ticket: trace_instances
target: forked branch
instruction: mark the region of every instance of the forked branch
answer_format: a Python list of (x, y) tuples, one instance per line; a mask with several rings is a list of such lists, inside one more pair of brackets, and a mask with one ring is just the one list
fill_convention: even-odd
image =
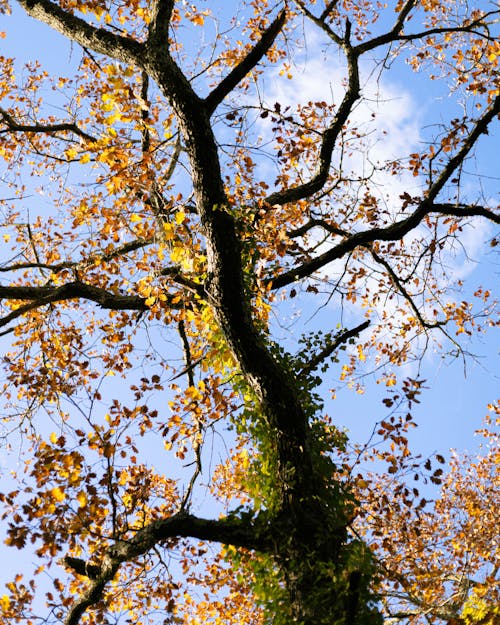
[(115, 543), (108, 548), (100, 563), (88, 562), (79, 558), (66, 557), (64, 563), (78, 574), (88, 577), (91, 581), (88, 590), (75, 600), (65, 620), (65, 625), (78, 625), (81, 617), (87, 609), (100, 601), (106, 586), (114, 577), (122, 563), (132, 561), (169, 539), (184, 538), (212, 541), (262, 551), (269, 551), (272, 547), (271, 537), (265, 526), (257, 520), (253, 522), (234, 519), (208, 520), (181, 512), (170, 517), (155, 521), (136, 532), (130, 540)]
[(271, 47), (282, 28), (286, 20), (286, 11), (282, 10), (262, 35), (261, 39), (257, 43), (250, 51), (217, 86), (212, 91), (205, 99), (205, 104), (209, 113), (212, 114), (220, 103), (257, 64)]

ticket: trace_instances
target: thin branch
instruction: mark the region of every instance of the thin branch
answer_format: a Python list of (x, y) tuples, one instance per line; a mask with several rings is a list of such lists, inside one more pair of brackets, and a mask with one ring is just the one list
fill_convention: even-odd
[(329, 7), (326, 7), (320, 17), (315, 16), (305, 5), (302, 0), (293, 0), (294, 3), (301, 12), (311, 21), (322, 30), (326, 33), (327, 36), (340, 46), (344, 48), (345, 42), (337, 33), (335, 33), (332, 29), (325, 21), (328, 14), (334, 7), (338, 0), (330, 3)]
[(360, 84), (358, 62), (358, 57), (349, 44), (345, 43), (344, 47), (348, 63), (349, 85), (339, 108), (332, 123), (324, 132), (318, 158), (319, 165), (316, 172), (310, 180), (295, 187), (273, 193), (264, 200), (269, 205), (281, 205), (309, 197), (322, 189), (328, 180), (333, 151), (338, 137), (342, 130), (352, 110), (353, 105), (360, 95)]
[[(195, 470), (191, 478), (181, 503), (180, 510), (182, 512), (186, 511), (189, 507), (190, 502), (195, 483), (202, 471), (201, 454), (201, 443), (203, 436), (203, 424), (200, 417), (196, 415), (194, 409), (192, 412), (196, 421), (197, 431), (193, 441), (193, 448), (195, 456), (194, 465), (195, 463)], [(195, 366), (193, 363), (189, 341), (186, 333), (184, 321), (180, 320), (178, 326), (179, 333), (183, 346), (185, 361), (185, 370), (188, 380), (189, 386), (193, 388), (195, 384), (193, 372)], [(199, 404), (195, 401), (195, 408)]]
[(251, 50), (211, 92), (205, 99), (205, 104), (210, 115), (214, 112), (217, 107), (224, 99), (238, 84), (260, 61), (273, 44), (277, 36), (282, 29), (286, 19), (286, 11), (282, 9), (275, 19), (263, 33), (261, 38)]
[(417, 0), (407, 0), (401, 9), (399, 13), (392, 29), (386, 33), (375, 38), (363, 44), (359, 44), (356, 48), (360, 54), (379, 46), (394, 41), (398, 36), (402, 30), (405, 22), (409, 14), (417, 3)]
[(332, 234), (340, 236), (348, 236), (348, 232), (333, 225), (329, 223), (322, 219), (312, 218), (303, 225), (291, 231), (287, 232), (287, 236), (292, 239), (304, 236), (307, 233), (311, 230), (316, 227), (320, 227)]
[[(459, 166), (462, 164), (480, 136), (487, 133), (488, 126), (492, 120), (500, 114), (500, 95), (497, 95), (489, 109), (477, 120), (475, 125), (467, 137), (459, 151), (451, 158), (437, 179), (430, 187), (427, 196), (427, 201), (434, 202), (438, 194), (443, 188)], [(489, 218), (490, 212), (489, 215), (483, 215)]]
[(388, 262), (373, 250), (371, 246), (367, 246), (367, 248), (376, 262), (385, 268), (393, 284), (399, 291), (410, 306), (415, 316), (423, 327), (427, 329), (432, 329), (440, 327), (445, 324), (442, 322), (430, 322), (425, 320), (410, 294), (405, 287), (402, 282)]
[(305, 365), (300, 369), (299, 374), (303, 375), (305, 374), (309, 374), (313, 371), (327, 358), (333, 353), (343, 344), (353, 337), (357, 336), (370, 325), (370, 321), (367, 320), (357, 326), (349, 330), (342, 332), (336, 336), (335, 340), (324, 348), (317, 354)]
[(101, 255), (92, 255), (81, 261), (65, 261), (60, 263), (54, 264), (39, 262), (21, 262), (8, 265), (0, 266), (0, 272), (6, 272), (29, 269), (45, 269), (50, 270), (53, 274), (58, 273), (66, 269), (80, 269), (92, 264), (97, 260), (101, 262), (107, 262), (115, 258), (144, 247), (154, 243), (154, 238), (148, 239), (139, 239), (128, 242)]
[[(485, 16), (482, 16), (476, 20), (463, 26), (449, 27), (438, 27), (429, 29), (418, 33), (402, 34), (400, 32), (403, 26), (403, 22), (397, 29), (397, 25), (390, 31), (371, 40), (356, 46), (356, 50), (361, 54), (378, 47), (396, 41), (413, 41), (434, 35), (458, 33), (468, 33), (477, 35), (489, 40), (494, 40), (496, 39), (482, 32), (475, 30), (475, 26), (481, 26)], [(498, 13), (498, 11), (492, 11), (487, 15)], [(415, 1), (411, 3), (415, 6)]]
[(0, 107), (0, 116), (8, 128), (0, 130), (0, 134), (8, 132), (17, 132), (47, 134), (51, 134), (61, 132), (71, 132), (90, 142), (95, 142), (97, 139), (80, 129), (76, 123), (64, 122), (53, 124), (44, 124), (40, 123), (28, 125), (19, 123), (4, 109)]

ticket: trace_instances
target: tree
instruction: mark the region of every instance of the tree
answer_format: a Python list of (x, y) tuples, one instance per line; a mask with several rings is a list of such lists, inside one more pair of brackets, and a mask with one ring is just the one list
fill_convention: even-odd
[[(458, 465), (452, 470), (441, 504), (427, 514), (417, 489), (410, 493), (404, 481), (382, 499), (380, 485), (421, 466), (408, 450), (406, 431), (413, 423), (406, 407), (418, 400), (423, 380), (397, 378), (397, 367), (419, 357), (429, 341), (445, 341), (459, 349), (459, 339), (496, 323), (491, 293), (484, 286), (462, 302), (450, 294), (446, 263), (464, 242), (463, 233), (477, 222), (500, 223), (492, 202), (467, 186), (466, 164), (500, 115), (498, 9), (489, 4), (417, 0), (385, 4), (360, 2), (241, 2), (230, 16), (208, 3), (17, 0), (27, 14), (61, 33), (82, 51), (71, 76), (51, 76), (34, 62), (16, 79), (13, 59), (2, 57), (1, 155), (6, 165), (3, 180), (13, 198), (2, 199), (6, 242), (12, 241), (12, 252), (2, 265), (3, 334), (12, 337), (12, 349), (4, 359), (9, 416), (5, 426), (31, 442), (18, 487), (2, 495), (11, 547), (33, 546), (50, 578), (50, 591), (37, 582), (45, 596), (47, 622), (102, 623), (125, 616), (133, 623), (279, 623), (367, 625), (388, 618), (483, 622), (497, 613), (486, 603), (499, 595), (494, 553), (484, 547), (471, 571), (494, 564), (475, 602), (471, 578), (457, 579), (463, 594), (443, 606), (443, 598), (454, 583), (451, 574), (436, 581), (421, 562), (435, 557), (428, 539), (439, 520), (449, 536), (454, 487), (462, 484)], [(445, 80), (462, 111), (446, 121), (439, 112), (422, 149), (372, 160), (371, 123), (358, 117), (367, 84), (397, 68), (400, 60)], [(332, 361), (342, 363), (341, 380), (359, 386), (358, 371), (368, 358), (390, 391), (385, 404), (394, 412), (377, 427), (381, 442), (352, 450), (339, 424), (325, 416), (318, 387)], [(334, 64), (344, 73), (342, 89), (293, 109), (284, 102), (267, 102), (260, 89), (266, 75), (286, 82), (307, 32), (324, 39), (324, 73)], [(336, 323), (303, 336), (298, 356), (278, 344), (273, 315), (286, 315), (291, 299), (316, 309), (330, 301), (338, 303)], [(34, 623), (41, 611), (35, 583), (16, 576), (3, 597), (1, 622)], [(39, 176), (50, 204), (23, 210)], [(196, 515), (196, 491), (213, 495), (212, 519)], [(372, 456), (387, 463), (387, 471), (376, 477), (363, 465)], [(492, 479), (498, 458), (492, 454), (481, 461), (485, 483)], [(470, 507), (479, 487), (463, 505), (470, 517), (483, 518), (485, 506)], [(347, 306), (358, 315), (350, 326), (336, 325)], [(413, 608), (393, 613), (391, 598)], [(414, 184), (395, 196), (389, 190), (408, 183)], [(498, 493), (492, 486), (485, 501), (494, 503)], [(432, 470), (431, 479), (439, 484), (442, 469)]]

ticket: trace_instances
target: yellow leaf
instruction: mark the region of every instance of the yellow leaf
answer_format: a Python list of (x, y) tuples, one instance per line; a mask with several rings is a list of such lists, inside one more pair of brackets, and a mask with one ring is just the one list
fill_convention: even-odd
[(166, 240), (170, 240), (174, 238), (175, 237), (174, 232), (174, 228), (172, 224), (170, 223), (165, 223), (163, 227), (164, 229), (164, 236)]
[(131, 215), (130, 220), (131, 223), (137, 223), (142, 221), (142, 217), (139, 215), (135, 213)]
[(58, 439), (57, 434), (53, 432), (50, 435), (50, 440), (52, 444), (56, 444)]
[(56, 487), (52, 489), (51, 494), (54, 499), (59, 502), (63, 501), (65, 499), (65, 495), (63, 491), (60, 487)]
[(84, 491), (80, 491), (77, 495), (77, 497), (76, 497), (80, 507), (84, 508), (87, 504), (87, 497), (85, 492)]
[(180, 225), (181, 224), (184, 222), (185, 218), (185, 213), (181, 210), (175, 214), (175, 219), (176, 223)]
[(87, 152), (86, 154), (83, 154), (80, 158), (80, 162), (86, 164), (84, 163), (88, 163), (90, 160), (90, 156)]
[(120, 112), (118, 111), (116, 111), (106, 119), (106, 124), (110, 125), (118, 121), (120, 121), (122, 120), (122, 116)]
[(357, 349), (358, 351), (358, 357), (360, 361), (364, 362), (366, 359), (366, 357), (364, 353), (361, 345), (358, 345)]
[(180, 262), (183, 258), (184, 254), (184, 250), (182, 246), (178, 245), (171, 250), (170, 256), (172, 261), (172, 262), (176, 263)]
[(2, 611), (6, 611), (9, 609), (10, 605), (10, 599), (8, 595), (4, 594), (0, 599), (0, 609), (1, 607)]

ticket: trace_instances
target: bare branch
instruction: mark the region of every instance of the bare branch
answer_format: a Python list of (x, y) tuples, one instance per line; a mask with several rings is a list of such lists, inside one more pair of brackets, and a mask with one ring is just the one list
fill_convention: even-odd
[(34, 269), (45, 269), (49, 270), (53, 273), (58, 273), (66, 269), (79, 269), (91, 265), (97, 261), (106, 262), (151, 244), (155, 241), (152, 237), (151, 239), (139, 239), (128, 242), (101, 255), (92, 255), (82, 261), (65, 261), (60, 263), (54, 264), (39, 262), (25, 262), (13, 263), (9, 265), (0, 266), (0, 271), (2, 273), (33, 268)]
[(488, 126), (493, 119), (500, 114), (500, 95), (497, 95), (491, 106), (486, 111), (477, 121), (475, 125), (468, 135), (459, 151), (450, 159), (437, 179), (431, 186), (427, 194), (427, 201), (434, 202), (437, 196), (454, 173), (459, 166), (463, 163), (466, 157), (472, 149), (478, 139), (482, 134), (487, 133)]
[[(180, 510), (182, 512), (188, 510), (191, 500), (192, 494), (196, 481), (202, 472), (201, 448), (203, 437), (203, 422), (201, 417), (192, 410), (197, 427), (197, 433), (192, 437), (193, 441), (192, 443), (195, 456), (194, 465), (195, 463), (195, 469), (192, 475), (181, 503)], [(185, 361), (185, 370), (188, 380), (189, 386), (194, 388), (195, 384), (193, 371), (195, 366), (193, 362), (189, 341), (186, 333), (184, 321), (180, 320), (178, 324), (178, 330), (183, 346)], [(198, 405), (197, 400), (194, 405)]]
[(251, 50), (215, 88), (211, 92), (205, 99), (205, 104), (209, 113), (212, 114), (220, 103), (257, 64), (271, 47), (282, 28), (286, 20), (286, 11), (282, 10), (271, 24), (263, 33), (261, 38)]
[(325, 20), (329, 13), (339, 1), (335, 0), (328, 5), (322, 13), (320, 17), (315, 16), (306, 6), (302, 0), (292, 0), (297, 7), (305, 16), (322, 30), (336, 43), (343, 48), (346, 42), (336, 33), (332, 29), (325, 21)]
[[(475, 30), (475, 27), (480, 26), (484, 19), (484, 15), (479, 18), (463, 26), (449, 27), (441, 27), (431, 28), (421, 32), (406, 34), (401, 34), (404, 23), (398, 19), (394, 27), (388, 33), (379, 36), (371, 40), (356, 46), (356, 50), (361, 54), (378, 47), (396, 41), (413, 41), (435, 35), (451, 33), (471, 33), (492, 40), (496, 40), (485, 33)], [(408, 4), (415, 5), (415, 1), (411, 0)], [(498, 13), (498, 11), (493, 11), (488, 14), (493, 14)]]
[(348, 63), (349, 85), (342, 102), (332, 123), (324, 133), (319, 153), (319, 164), (316, 172), (311, 180), (292, 188), (273, 193), (266, 198), (265, 202), (270, 205), (281, 205), (309, 197), (323, 188), (328, 179), (333, 151), (338, 137), (352, 110), (354, 102), (359, 98), (360, 90), (358, 59), (351, 46), (346, 46), (346, 54)]
[(419, 322), (424, 328), (429, 329), (437, 328), (442, 326), (445, 322), (430, 322), (424, 319), (419, 309), (415, 303), (412, 297), (403, 284), (401, 279), (397, 275), (391, 266), (386, 260), (373, 250), (371, 246), (367, 246), (367, 248), (376, 262), (385, 268), (394, 285), (408, 303)]

